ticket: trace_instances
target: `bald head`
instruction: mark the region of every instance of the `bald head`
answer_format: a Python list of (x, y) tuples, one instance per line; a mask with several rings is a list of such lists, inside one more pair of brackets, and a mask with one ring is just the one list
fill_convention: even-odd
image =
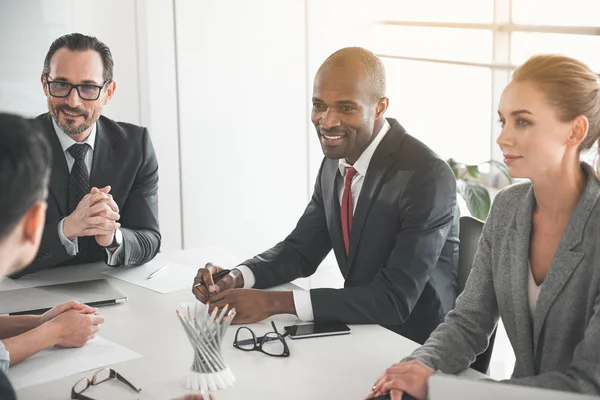
[(315, 81), (319, 81), (328, 80), (332, 78), (353, 81), (355, 85), (360, 87), (360, 89), (371, 101), (376, 102), (385, 96), (386, 88), (386, 77), (384, 65), (378, 57), (370, 51), (359, 47), (348, 47), (339, 50), (328, 57), (321, 66), (317, 72)]

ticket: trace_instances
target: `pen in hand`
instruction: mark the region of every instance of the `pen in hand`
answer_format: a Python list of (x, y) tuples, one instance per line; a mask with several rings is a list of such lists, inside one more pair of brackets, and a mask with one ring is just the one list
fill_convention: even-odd
[[(213, 282), (215, 282), (222, 278), (230, 273), (230, 271), (229, 269), (225, 269), (221, 271), (213, 275), (212, 274)], [(204, 282), (200, 282), (196, 284), (195, 283), (194, 288), (196, 287), (203, 286), (204, 284)]]

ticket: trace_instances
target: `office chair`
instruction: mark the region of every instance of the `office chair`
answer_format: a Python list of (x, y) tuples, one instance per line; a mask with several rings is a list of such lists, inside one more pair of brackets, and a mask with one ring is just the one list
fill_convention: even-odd
[[(457, 287), (457, 296), (463, 291), (468, 277), (471, 270), (481, 234), (483, 228), (484, 222), (471, 216), (462, 216), (459, 221), (460, 227), (460, 235), (458, 276)], [(488, 374), (497, 328), (496, 327), (490, 338), (488, 348), (474, 360), (470, 367), (484, 374)]]

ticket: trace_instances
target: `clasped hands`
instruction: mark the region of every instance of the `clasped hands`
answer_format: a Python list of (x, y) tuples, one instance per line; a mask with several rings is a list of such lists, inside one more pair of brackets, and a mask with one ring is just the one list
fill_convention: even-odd
[(84, 196), (74, 211), (64, 220), (63, 229), (64, 235), (71, 241), (78, 237), (93, 236), (98, 244), (104, 247), (109, 246), (113, 241), (114, 233), (121, 225), (117, 222), (120, 218), (118, 206), (110, 194), (111, 186), (107, 186), (100, 189), (95, 187), (91, 189), (90, 193)]
[(38, 325), (42, 327), (46, 331), (46, 335), (52, 339), (52, 344), (64, 347), (82, 347), (90, 340), (94, 338), (99, 330), (101, 325), (104, 321), (103, 316), (98, 313), (96, 309), (76, 301), (73, 301), (56, 306), (39, 317)]

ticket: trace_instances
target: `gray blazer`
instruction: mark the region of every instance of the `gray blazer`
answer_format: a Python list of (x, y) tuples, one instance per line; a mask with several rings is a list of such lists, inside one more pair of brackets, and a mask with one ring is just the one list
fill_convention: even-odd
[(530, 320), (528, 304), (528, 259), (533, 208), (535, 203), (533, 187), (530, 183), (517, 184), (507, 188), (497, 195), (482, 234), (472, 270), (464, 291), (457, 300), (456, 307), (425, 343), (409, 357), (418, 359), (430, 366), (445, 373), (455, 374), (467, 368), (487, 347), (490, 336), (501, 316), (516, 357), (516, 363), (510, 383), (591, 394), (600, 394), (600, 205), (600, 182), (587, 164), (581, 164), (587, 176), (587, 184), (565, 230), (539, 296), (533, 320)]

